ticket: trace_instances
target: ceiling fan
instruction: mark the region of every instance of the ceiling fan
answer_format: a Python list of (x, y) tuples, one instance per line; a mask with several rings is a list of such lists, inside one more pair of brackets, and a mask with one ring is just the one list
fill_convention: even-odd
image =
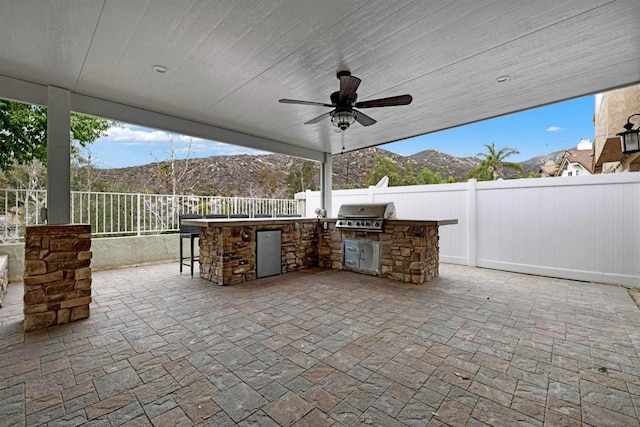
[(339, 71), (336, 76), (340, 81), (340, 90), (330, 95), (331, 104), (317, 102), (286, 99), (279, 99), (281, 103), (318, 106), (330, 107), (334, 109), (304, 123), (307, 124), (315, 124), (327, 117), (331, 117), (332, 123), (341, 130), (343, 131), (356, 121), (364, 126), (369, 126), (375, 124), (376, 120), (365, 114), (355, 109), (383, 107), (403, 105), (409, 105), (412, 101), (412, 96), (408, 94), (372, 100), (357, 102), (357, 90), (362, 80), (352, 75), (350, 71)]

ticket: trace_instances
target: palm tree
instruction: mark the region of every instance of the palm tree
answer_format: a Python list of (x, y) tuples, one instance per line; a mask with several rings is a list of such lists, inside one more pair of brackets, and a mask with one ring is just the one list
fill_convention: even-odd
[(476, 178), (481, 181), (495, 180), (501, 176), (501, 172), (503, 168), (514, 170), (519, 172), (522, 177), (524, 174), (524, 168), (520, 163), (505, 162), (506, 158), (514, 154), (519, 154), (519, 150), (508, 147), (504, 147), (496, 151), (495, 144), (491, 143), (492, 144), (484, 144), (488, 151), (488, 153), (479, 153), (476, 155), (483, 159), (481, 164), (469, 172), (468, 178)]

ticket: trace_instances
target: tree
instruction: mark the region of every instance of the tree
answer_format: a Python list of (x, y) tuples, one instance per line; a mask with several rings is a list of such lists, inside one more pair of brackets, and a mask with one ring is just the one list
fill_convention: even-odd
[(444, 181), (440, 173), (431, 171), (428, 167), (424, 167), (420, 173), (418, 180), (419, 184), (439, 184), (444, 182)]
[(389, 179), (389, 186), (396, 186), (401, 184), (401, 180), (399, 172), (399, 165), (391, 159), (385, 156), (375, 156), (374, 165), (369, 174), (369, 185), (375, 185), (386, 175)]
[(261, 188), (265, 197), (274, 199), (279, 187), (279, 174), (277, 170), (271, 166), (267, 165), (259, 172), (257, 179), (258, 184)]
[(304, 191), (308, 189), (312, 191), (318, 190), (318, 186), (317, 182), (318, 172), (313, 161), (304, 161), (301, 166), (290, 173), (287, 177), (286, 181), (288, 188), (288, 196), (292, 198), (296, 193)]
[(151, 153), (150, 154), (157, 163), (157, 175), (154, 171), (154, 175), (159, 176), (162, 181), (163, 192), (167, 192), (174, 196), (180, 192), (186, 192), (191, 193), (194, 185), (189, 188), (178, 186), (188, 172), (190, 161), (190, 155), (194, 139), (190, 136), (188, 145), (186, 149), (186, 156), (184, 161), (181, 165), (177, 155), (179, 150), (176, 146), (176, 139), (174, 134), (168, 134), (170, 145), (170, 151), (167, 152), (170, 156), (169, 160), (160, 160)]
[(34, 190), (40, 190), (46, 188), (46, 169), (39, 160), (34, 158), (30, 162), (20, 165), (14, 163), (11, 167), (4, 170), (0, 170), (0, 186), (17, 189)]
[[(0, 99), (0, 170), (6, 171), (14, 164), (26, 164), (36, 159), (46, 165), (47, 149), (47, 108), (10, 101)], [(72, 114), (70, 118), (71, 126), (71, 139), (83, 148), (105, 134), (107, 130), (116, 123), (103, 119), (76, 114)]]
[(402, 185), (408, 186), (411, 185), (415, 185), (419, 184), (419, 179), (416, 175), (415, 171), (412, 166), (408, 166), (404, 168), (404, 173), (402, 179)]
[(87, 147), (83, 152), (80, 150), (73, 150), (77, 147), (72, 147), (71, 164), (71, 189), (77, 191), (104, 191), (113, 190), (106, 187), (104, 182), (100, 180), (101, 170), (97, 168), (92, 158), (91, 150)]
[(467, 178), (476, 178), (481, 181), (495, 180), (501, 177), (501, 173), (504, 168), (514, 170), (520, 173), (521, 177), (524, 175), (524, 169), (521, 164), (518, 163), (506, 162), (505, 159), (514, 154), (519, 154), (519, 150), (508, 147), (504, 147), (496, 151), (495, 144), (493, 143), (484, 145), (487, 149), (489, 153), (478, 153), (477, 155), (482, 158), (482, 163), (478, 166), (470, 171)]

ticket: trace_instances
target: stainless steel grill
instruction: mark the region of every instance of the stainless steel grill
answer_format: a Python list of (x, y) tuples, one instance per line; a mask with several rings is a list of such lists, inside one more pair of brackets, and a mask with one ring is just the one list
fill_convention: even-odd
[(389, 203), (367, 204), (345, 204), (341, 205), (337, 217), (336, 228), (344, 230), (349, 230), (375, 232), (382, 232), (384, 229), (384, 220), (387, 219), (395, 218), (395, 205), (390, 201)]

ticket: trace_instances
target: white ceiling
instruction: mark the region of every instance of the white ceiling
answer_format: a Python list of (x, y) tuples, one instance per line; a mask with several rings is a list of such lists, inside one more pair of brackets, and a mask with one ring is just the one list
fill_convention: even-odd
[[(414, 96), (412, 105), (364, 110), (379, 122), (370, 128), (354, 124), (346, 132), (347, 151), (376, 145), (634, 83), (640, 81), (640, 2), (636, 0), (419, 0), (415, 1), (297, 0), (238, 0), (216, 1), (172, 0), (0, 0), (0, 76), (36, 84), (61, 87), (90, 99), (105, 100), (240, 133), (222, 142), (242, 143), (237, 135), (247, 134), (255, 137), (249, 147), (265, 142), (264, 150), (298, 154), (296, 147), (335, 154), (341, 152), (340, 137), (328, 119), (310, 126), (303, 123), (329, 110), (322, 107), (279, 104), (279, 97), (329, 103), (329, 95), (340, 87), (334, 73), (345, 68), (362, 80), (357, 99), (364, 100), (408, 93)], [(153, 72), (152, 65), (164, 65), (170, 70), (166, 75)], [(173, 127), (167, 119), (165, 129), (189, 133), (189, 129)], [(511, 76), (506, 83), (495, 82), (502, 75)], [(16, 94), (0, 89), (1, 97)]]

